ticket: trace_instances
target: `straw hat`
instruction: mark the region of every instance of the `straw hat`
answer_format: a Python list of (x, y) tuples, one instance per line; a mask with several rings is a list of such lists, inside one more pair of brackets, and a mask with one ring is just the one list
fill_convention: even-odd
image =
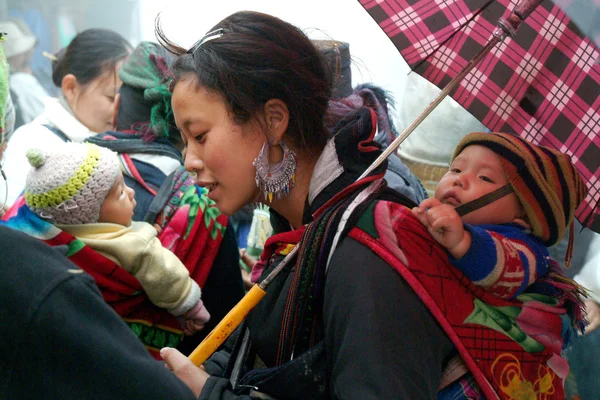
[(6, 40), (3, 44), (5, 55), (8, 58), (24, 53), (34, 48), (36, 44), (37, 40), (35, 36), (23, 20), (19, 19), (13, 19), (0, 22), (0, 30), (6, 34)]

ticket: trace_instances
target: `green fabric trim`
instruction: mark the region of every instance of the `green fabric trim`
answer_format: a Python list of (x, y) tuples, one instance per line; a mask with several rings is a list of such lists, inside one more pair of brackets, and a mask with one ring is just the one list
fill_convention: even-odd
[(516, 320), (522, 308), (517, 307), (499, 307), (491, 306), (478, 299), (474, 299), (474, 309), (464, 322), (467, 324), (471, 323), (485, 326), (505, 334), (522, 347), (526, 351), (531, 353), (544, 351), (545, 346), (540, 343), (524, 332), (518, 325)]
[(172, 347), (174, 348), (178, 346), (182, 340), (183, 334), (174, 332), (156, 327), (157, 326), (148, 326), (142, 323), (125, 321), (135, 334), (142, 342), (146, 346), (155, 349), (160, 349), (164, 347)]
[(376, 229), (375, 222), (374, 210), (376, 205), (378, 201), (373, 201), (368, 207), (358, 220), (357, 227), (365, 232), (375, 239), (379, 239), (379, 234)]
[(67, 257), (71, 257), (85, 247), (85, 245), (81, 240), (77, 239), (69, 243), (68, 246)]

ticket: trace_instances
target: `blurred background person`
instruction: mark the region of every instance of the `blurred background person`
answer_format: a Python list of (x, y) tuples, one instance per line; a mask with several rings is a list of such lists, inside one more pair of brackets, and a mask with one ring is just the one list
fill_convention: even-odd
[(7, 35), (8, 39), (4, 45), (4, 50), (8, 61), (10, 72), (10, 78), (9, 82), (11, 95), (15, 109), (15, 129), (32, 121), (43, 112), (45, 102), (49, 95), (38, 80), (32, 73), (31, 62), (33, 56), (36, 43), (36, 38), (27, 25), (22, 19), (14, 18), (0, 22), (0, 27)]
[(67, 48), (57, 54), (57, 59), (53, 64), (53, 80), (55, 85), (61, 89), (61, 95), (56, 99), (49, 99), (42, 114), (32, 122), (17, 129), (11, 137), (4, 158), (4, 166), (8, 181), (8, 205), (13, 204), (23, 191), (28, 169), (25, 154), (32, 144), (45, 149), (67, 141), (80, 142), (91, 136), (111, 129), (113, 125), (115, 100), (121, 83), (117, 71), (131, 51), (131, 45), (118, 33), (104, 29), (90, 29), (82, 32), (76, 36)]
[[(4, 52), (3, 46), (5, 42), (6, 38), (4, 34), (0, 32), (0, 120), (0, 162), (7, 145), (7, 136), (12, 133), (15, 121), (15, 115), (14, 108), (10, 94), (8, 79), (9, 69)], [(0, 164), (0, 212), (0, 217), (4, 215), (6, 207), (5, 201), (7, 196), (7, 184), (5, 178), (5, 174)]]

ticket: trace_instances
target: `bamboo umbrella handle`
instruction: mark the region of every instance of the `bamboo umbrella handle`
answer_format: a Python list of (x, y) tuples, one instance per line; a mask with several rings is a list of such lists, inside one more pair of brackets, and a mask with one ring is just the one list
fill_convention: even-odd
[(257, 285), (254, 285), (235, 307), (230, 310), (229, 312), (190, 355), (189, 358), (197, 367), (203, 364), (231, 334), (241, 323), (246, 316), (266, 294), (266, 291), (261, 288)]

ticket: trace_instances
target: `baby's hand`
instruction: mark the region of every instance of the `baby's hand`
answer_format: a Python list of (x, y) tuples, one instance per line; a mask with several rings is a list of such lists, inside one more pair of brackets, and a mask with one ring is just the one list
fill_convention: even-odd
[(200, 299), (197, 304), (189, 310), (183, 315), (182, 327), (185, 335), (189, 336), (203, 329), (205, 325), (210, 319), (210, 315), (208, 311)]
[(420, 222), (425, 226), (436, 241), (447, 249), (454, 258), (461, 258), (470, 247), (471, 239), (470, 235), (464, 228), (463, 223), (453, 206), (441, 203), (438, 199), (431, 198), (423, 201), (419, 206), (412, 209), (413, 213)]

